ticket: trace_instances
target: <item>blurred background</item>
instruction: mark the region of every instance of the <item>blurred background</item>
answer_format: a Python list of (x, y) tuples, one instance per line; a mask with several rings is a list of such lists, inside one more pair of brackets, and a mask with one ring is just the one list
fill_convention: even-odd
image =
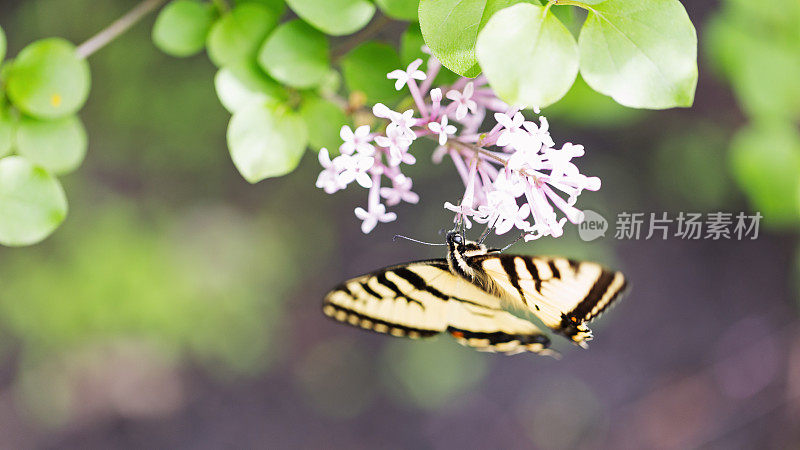
[[(152, 17), (90, 58), (94, 88), (81, 114), (89, 133), (89, 154), (80, 170), (63, 178), (70, 202), (69, 218), (53, 236), (33, 248), (0, 248), (0, 448), (228, 448), (659, 448), (800, 448), (800, 355), (798, 223), (800, 201), (795, 182), (800, 175), (800, 88), (800, 2), (785, 0), (761, 9), (758, 1), (684, 1), (700, 37), (700, 80), (693, 108), (649, 113), (622, 108), (579, 82), (562, 102), (545, 110), (555, 141), (585, 144), (582, 172), (603, 178), (603, 189), (582, 196), (578, 206), (600, 212), (612, 223), (619, 212), (761, 212), (765, 217), (758, 240), (615, 240), (612, 235), (585, 244), (572, 226), (566, 237), (517, 245), (514, 252), (556, 254), (601, 261), (625, 272), (634, 285), (628, 296), (594, 326), (596, 338), (588, 352), (557, 342), (565, 357), (559, 361), (527, 354), (508, 357), (465, 350), (446, 337), (423, 342), (395, 339), (336, 324), (321, 315), (320, 301), (329, 288), (345, 278), (401, 261), (441, 256), (441, 249), (390, 240), (396, 232), (435, 242), (451, 219), (441, 203), (456, 200), (464, 189), (450, 164), (430, 165), (424, 155), (409, 171), (422, 202), (397, 208), (399, 219), (365, 236), (351, 210), (365, 202), (366, 192), (354, 188), (331, 197), (313, 186), (320, 168), (311, 152), (291, 175), (249, 186), (233, 167), (224, 142), (228, 116), (213, 92), (214, 68), (204, 55), (182, 61), (157, 52), (150, 40)], [(129, 9), (134, 1), (48, 0), (0, 1), (0, 24), (6, 32), (11, 57), (31, 40), (54, 35), (79, 43)], [(389, 25), (380, 37), (395, 44), (405, 24)]]

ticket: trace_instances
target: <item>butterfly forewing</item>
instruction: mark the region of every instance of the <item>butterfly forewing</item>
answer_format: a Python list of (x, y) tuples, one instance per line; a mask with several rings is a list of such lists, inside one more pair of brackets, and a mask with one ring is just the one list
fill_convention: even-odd
[(406, 336), (414, 338), (431, 336), (446, 331), (456, 338), (459, 343), (485, 351), (512, 353), (527, 351), (550, 354), (555, 353), (547, 349), (550, 340), (531, 322), (521, 319), (502, 309), (500, 298), (489, 294), (466, 280), (451, 273), (445, 260), (430, 260), (390, 267), (382, 270), (346, 281), (329, 293), (325, 299), (323, 309), (325, 314), (337, 320), (364, 328), (397, 336)]
[(532, 312), (547, 326), (583, 346), (592, 336), (586, 323), (601, 314), (626, 289), (626, 281), (622, 273), (609, 270), (598, 264), (589, 262), (580, 262), (564, 258), (538, 257), (491, 253), (473, 258), (470, 264), (484, 272), (489, 280), (501, 289), (504, 297)]

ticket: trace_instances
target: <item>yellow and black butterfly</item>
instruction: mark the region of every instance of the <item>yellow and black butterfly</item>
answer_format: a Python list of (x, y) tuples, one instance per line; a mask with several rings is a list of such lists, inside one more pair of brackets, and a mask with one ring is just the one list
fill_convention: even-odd
[(549, 328), (585, 348), (593, 336), (586, 324), (606, 310), (626, 288), (626, 280), (622, 273), (607, 269), (597, 263), (577, 261), (559, 257), (542, 257), (505, 254), (479, 243), (466, 240), (459, 231), (450, 231), (446, 237), (448, 252), (446, 258), (420, 261), (392, 266), (344, 282), (328, 293), (323, 301), (323, 312), (336, 320), (382, 333), (413, 338), (429, 337), (444, 332), (451, 334), (459, 343), (484, 351), (512, 354), (526, 351), (554, 355), (547, 335), (533, 323), (509, 312), (509, 308), (520, 308), (533, 313)]

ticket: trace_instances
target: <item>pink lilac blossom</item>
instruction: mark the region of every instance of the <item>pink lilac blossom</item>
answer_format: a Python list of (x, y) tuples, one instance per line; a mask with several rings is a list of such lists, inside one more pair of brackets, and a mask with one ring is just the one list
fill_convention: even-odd
[[(560, 237), (567, 221), (577, 224), (583, 220), (583, 212), (575, 206), (579, 195), (585, 190), (597, 191), (601, 184), (600, 178), (582, 175), (573, 161), (586, 153), (582, 145), (567, 143), (558, 148), (550, 135), (548, 119), (539, 115), (538, 122), (527, 120), (519, 107), (511, 106), (498, 99), (482, 75), (474, 79), (461, 78), (449, 86), (431, 87), (442, 64), (430, 55), (425, 73), (418, 69), (424, 61), (417, 59), (406, 68), (391, 71), (386, 78), (396, 80), (395, 89), (408, 88), (416, 107), (400, 113), (379, 102), (373, 106), (372, 112), (376, 119), (384, 119), (383, 124), (362, 125), (354, 130), (346, 126), (341, 129), (340, 155), (332, 159), (326, 149), (320, 150), (319, 159), (322, 169), (315, 184), (327, 193), (334, 193), (354, 182), (369, 190), (367, 208), (357, 207), (354, 214), (362, 221), (361, 231), (368, 234), (380, 223), (395, 221), (397, 215), (386, 208), (405, 202), (415, 204), (421, 198), (412, 191), (413, 181), (403, 171), (405, 166), (415, 164), (417, 159), (411, 152), (414, 141), (423, 137), (437, 142), (432, 158), (437, 163), (449, 156), (466, 189), (458, 203), (444, 202), (444, 208), (456, 214), (454, 220), (470, 228), (473, 222), (484, 224), (500, 236), (516, 228), (527, 241), (546, 236)], [(488, 131), (480, 132), (488, 112), (495, 122)], [(388, 185), (382, 185), (383, 178), (388, 178)]]

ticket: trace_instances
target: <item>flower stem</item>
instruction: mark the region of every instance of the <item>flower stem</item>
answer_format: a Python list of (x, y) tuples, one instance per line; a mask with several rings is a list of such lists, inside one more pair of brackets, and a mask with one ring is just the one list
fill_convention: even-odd
[(409, 79), (407, 85), (414, 101), (420, 113), (422, 118), (427, 118), (430, 120), (434, 119), (429, 116), (428, 112), (427, 107), (423, 99), (418, 86), (414, 79)]
[(144, 17), (166, 2), (168, 0), (144, 0), (137, 5), (127, 13), (115, 21), (107, 27), (77, 47), (76, 52), (78, 56), (84, 59), (90, 56), (119, 36), (127, 31)]

